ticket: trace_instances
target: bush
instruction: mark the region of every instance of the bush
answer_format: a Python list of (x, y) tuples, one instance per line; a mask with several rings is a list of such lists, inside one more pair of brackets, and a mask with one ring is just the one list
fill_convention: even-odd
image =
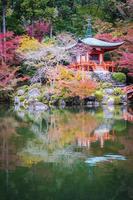
[(98, 102), (99, 100), (99, 102), (103, 100), (103, 92), (100, 90), (95, 92), (95, 96), (97, 100)]
[(108, 88), (112, 88), (112, 83), (102, 83), (102, 85), (101, 85), (103, 89)]
[(84, 75), (86, 74), (75, 73), (75, 72), (64, 67), (58, 66), (59, 67), (55, 69), (55, 68), (52, 69), (47, 72), (47, 76), (50, 84), (54, 85), (54, 93), (59, 97), (65, 98), (78, 96), (79, 97), (82, 99), (92, 95), (96, 90), (98, 86), (97, 82), (93, 81), (88, 78), (89, 77)]
[(40, 47), (41, 49), (41, 44), (34, 38), (32, 38), (28, 36), (23, 36), (20, 41), (20, 45), (18, 50), (21, 52), (35, 51), (39, 49)]
[(126, 75), (125, 74), (120, 72), (115, 72), (117, 73), (113, 73), (112, 78), (116, 81), (121, 83), (125, 83), (126, 79)]
[(116, 96), (114, 99), (116, 105), (117, 105), (121, 104), (121, 100), (120, 96)]
[(121, 88), (114, 88), (114, 90), (113, 94), (116, 95), (123, 95), (124, 94)]

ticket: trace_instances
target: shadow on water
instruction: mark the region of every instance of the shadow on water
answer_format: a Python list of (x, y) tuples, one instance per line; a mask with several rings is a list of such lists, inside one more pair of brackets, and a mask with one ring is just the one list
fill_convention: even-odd
[(124, 200), (133, 199), (133, 137), (132, 108), (122, 107), (109, 107), (87, 108), (83, 109), (79, 108), (62, 109), (52, 110), (48, 112), (31, 113), (27, 110), (18, 111), (5, 106), (0, 106), (0, 184), (0, 196), (2, 200), (14, 199), (17, 200), (32, 200), (36, 199), (41, 200), (67, 200), (71, 199), (82, 200)]

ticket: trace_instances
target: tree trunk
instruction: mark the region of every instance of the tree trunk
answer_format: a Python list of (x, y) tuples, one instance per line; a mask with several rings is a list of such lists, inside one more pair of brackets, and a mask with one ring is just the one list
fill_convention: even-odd
[(49, 24), (51, 24), (50, 27), (50, 38), (52, 38), (53, 34), (53, 29), (52, 22)]
[(2, 55), (3, 53), (2, 58), (2, 65), (4, 66), (6, 62), (6, 40), (5, 36), (6, 32), (6, 8), (7, 0), (2, 0), (2, 32), (4, 36), (4, 38), (2, 40)]
[(2, 0), (2, 31), (4, 35), (6, 32), (6, 2), (7, 4), (6, 0)]

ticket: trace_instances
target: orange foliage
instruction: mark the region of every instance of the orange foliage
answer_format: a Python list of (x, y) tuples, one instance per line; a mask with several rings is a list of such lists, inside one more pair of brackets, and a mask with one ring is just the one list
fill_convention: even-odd
[(62, 92), (64, 91), (66, 95), (66, 97), (71, 97), (69, 96), (75, 97), (73, 96), (78, 96), (82, 99), (89, 96), (93, 94), (97, 87), (98, 86), (96, 82), (89, 80), (83, 80), (77, 81), (79, 80), (74, 80), (72, 81), (59, 81), (58, 83), (58, 87)]
[(84, 73), (81, 71), (75, 71), (59, 66), (58, 68), (50, 70), (48, 77), (49, 77), (49, 82), (53, 84), (54, 85), (53, 92), (57, 95), (64, 98), (78, 96), (82, 99), (89, 96), (93, 94), (98, 86), (98, 83), (92, 80), (91, 81), (85, 71)]

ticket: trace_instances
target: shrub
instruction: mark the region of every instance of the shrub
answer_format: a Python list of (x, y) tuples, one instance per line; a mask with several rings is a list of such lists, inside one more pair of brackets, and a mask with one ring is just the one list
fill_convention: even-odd
[(116, 81), (121, 83), (125, 83), (126, 79), (126, 75), (125, 74), (120, 72), (115, 72), (117, 73), (113, 73), (112, 78)]
[(57, 95), (57, 96), (62, 98), (73, 97), (77, 96), (81, 98), (82, 99), (89, 96), (93, 94), (98, 86), (98, 84), (94, 81), (90, 80), (84, 73), (84, 77), (82, 77), (82, 74), (78, 73), (75, 72), (64, 67), (63, 67), (60, 66), (55, 69), (54, 68), (49, 71), (48, 73), (48, 77), (50, 85), (53, 85), (54, 91)]
[(112, 83), (102, 83), (102, 87), (103, 89), (106, 88), (111, 88), (112, 87)]
[(97, 87), (97, 83), (91, 80), (86, 80), (82, 81), (84, 80), (79, 81), (75, 80), (69, 81), (65, 80), (67, 81), (60, 80), (62, 81), (58, 81), (56, 87), (60, 89), (61, 93), (61, 96), (65, 98), (69, 97), (73, 97), (77, 96), (81, 98), (82, 99), (86, 98), (87, 97), (92, 95), (95, 91)]
[(103, 92), (100, 90), (95, 92), (95, 96), (97, 100), (98, 101), (102, 101), (103, 99)]
[(120, 88), (114, 88), (114, 90), (113, 94), (116, 95), (122, 95), (123, 93), (122, 89)]
[(41, 44), (35, 39), (28, 36), (23, 36), (20, 41), (20, 45), (18, 50), (21, 52), (35, 51), (39, 49), (40, 47), (41, 49)]
[(116, 105), (117, 105), (121, 104), (121, 100), (120, 96), (115, 96), (114, 101)]

